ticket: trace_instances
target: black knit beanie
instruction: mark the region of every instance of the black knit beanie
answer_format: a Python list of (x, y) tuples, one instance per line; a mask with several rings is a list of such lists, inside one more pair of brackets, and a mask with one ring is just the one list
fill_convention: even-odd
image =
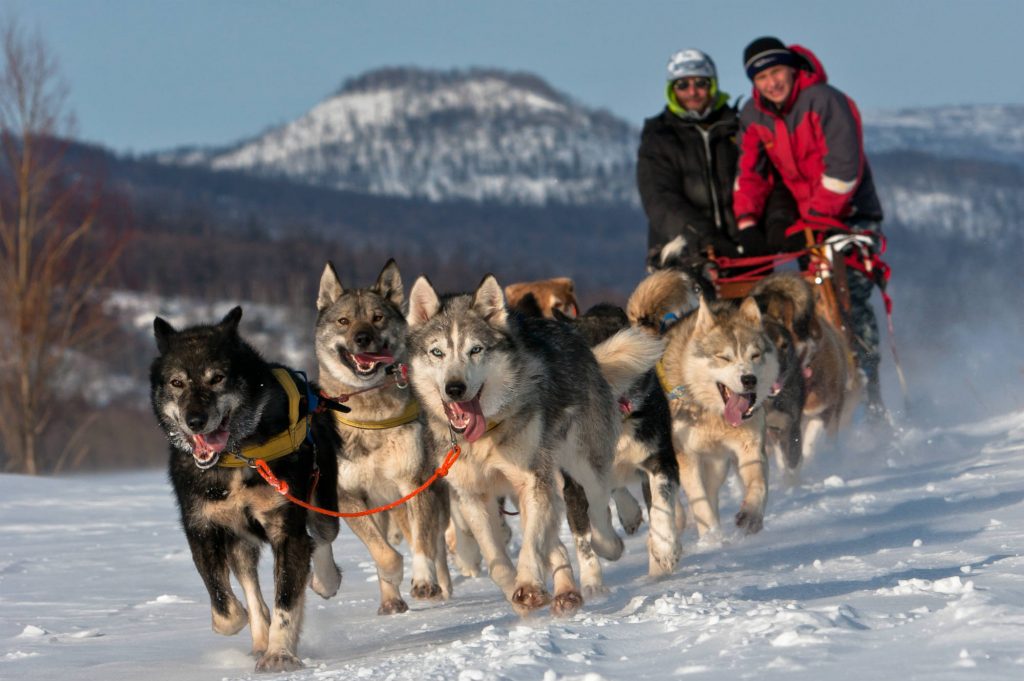
[(761, 37), (750, 43), (743, 52), (744, 67), (748, 76), (752, 81), (759, 72), (776, 65), (784, 65), (796, 68), (800, 61), (796, 54), (791, 51), (778, 39), (774, 37)]

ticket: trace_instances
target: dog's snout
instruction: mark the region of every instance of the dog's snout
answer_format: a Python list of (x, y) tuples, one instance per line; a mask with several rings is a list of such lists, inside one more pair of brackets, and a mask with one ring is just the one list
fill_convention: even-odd
[(186, 413), (185, 421), (187, 426), (194, 432), (199, 432), (205, 426), (207, 419), (205, 413), (200, 411), (190, 411)]
[(354, 343), (360, 348), (365, 348), (371, 344), (373, 340), (373, 334), (365, 330), (359, 330), (354, 336)]
[(741, 383), (744, 389), (748, 391), (752, 391), (756, 389), (757, 383), (757, 379), (756, 375), (752, 374), (745, 374), (740, 377)]
[(465, 395), (467, 386), (463, 381), (450, 381), (445, 384), (445, 393), (452, 399), (457, 401), (462, 399)]

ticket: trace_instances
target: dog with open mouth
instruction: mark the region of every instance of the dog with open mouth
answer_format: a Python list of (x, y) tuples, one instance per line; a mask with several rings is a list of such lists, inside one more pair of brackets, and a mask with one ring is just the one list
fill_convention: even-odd
[[(623, 543), (612, 527), (609, 506), (612, 468), (621, 420), (615, 398), (653, 365), (661, 354), (662, 344), (630, 329), (593, 348), (569, 324), (548, 319), (527, 317), (509, 311), (503, 291), (493, 276), (487, 275), (474, 293), (439, 296), (425, 276), (418, 279), (410, 291), (408, 312), (411, 382), (424, 411), (426, 450), (438, 464), (445, 452), (457, 445), (462, 453), (447, 475), (460, 511), (483, 555), (491, 577), (517, 612), (524, 615), (550, 604), (553, 614), (567, 616), (579, 610), (585, 597), (603, 590), (597, 556), (614, 561), (622, 555)], [(515, 568), (504, 544), (497, 497), (513, 500), (521, 513), (522, 545)], [(581, 592), (559, 532), (562, 517), (567, 517), (576, 543), (583, 585)], [(553, 579), (553, 593), (548, 591), (548, 580)]]
[[(250, 625), (257, 671), (290, 671), (303, 667), (296, 651), (302, 620), (306, 584), (326, 599), (336, 594), (342, 577), (330, 549), (339, 527), (337, 518), (309, 511), (283, 497), (248, 462), (262, 459), (276, 478), (287, 484), (290, 494), (331, 511), (338, 510), (334, 484), (313, 484), (316, 469), (330, 481), (336, 474), (338, 441), (327, 414), (312, 410), (318, 388), (296, 372), (267, 362), (237, 333), (242, 310), (236, 306), (218, 324), (193, 326), (180, 331), (158, 316), (153, 323), (159, 355), (150, 366), (151, 406), (170, 443), (169, 473), (181, 514), (181, 522), (197, 569), (210, 595), (213, 631), (230, 636)], [(275, 588), (272, 613), (261, 595), (257, 570), (261, 544), (269, 543), (273, 551)], [(246, 606), (234, 595), (230, 582), (232, 572), (245, 594)]]
[(674, 325), (666, 333), (667, 348), (657, 371), (670, 404), (673, 444), (679, 464), (681, 486), (687, 498), (700, 536), (720, 532), (719, 491), (731, 466), (735, 465), (744, 487), (744, 498), (734, 521), (746, 533), (755, 533), (762, 529), (768, 491), (765, 446), (766, 423), (764, 406), (779, 378), (780, 368), (777, 349), (766, 331), (756, 299), (747, 297), (740, 304), (731, 300), (708, 302), (702, 296), (697, 310)]
[[(344, 445), (339, 452), (337, 482), (340, 508), (346, 512), (359, 512), (400, 499), (422, 485), (434, 470), (424, 455), (418, 406), (404, 377), (407, 325), (403, 312), (404, 292), (399, 269), (394, 260), (388, 261), (371, 287), (344, 286), (330, 261), (323, 270), (317, 301), (318, 316), (315, 328), (315, 347), (319, 368), (318, 380), (329, 396), (344, 396), (350, 413), (335, 415), (335, 428)], [(377, 516), (346, 518), (347, 525), (367, 547), (376, 565), (381, 597), (379, 614), (403, 613), (409, 608), (399, 592), (404, 570), (403, 557), (387, 540), (389, 524), (396, 523), (412, 551), (411, 597), (421, 600), (449, 599), (452, 589), (443, 534), (448, 520), (448, 492), (444, 481), (438, 481), (402, 506)]]

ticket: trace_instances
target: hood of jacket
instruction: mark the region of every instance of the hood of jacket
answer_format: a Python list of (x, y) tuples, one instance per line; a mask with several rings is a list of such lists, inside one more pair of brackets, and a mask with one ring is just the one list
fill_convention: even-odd
[(763, 98), (755, 86), (753, 90), (752, 97), (758, 109), (764, 112), (772, 114), (784, 113), (790, 109), (802, 91), (812, 86), (827, 83), (828, 79), (823, 65), (812, 51), (800, 45), (790, 45), (787, 47), (803, 61), (802, 65), (797, 69), (793, 88), (785, 104), (780, 108)]

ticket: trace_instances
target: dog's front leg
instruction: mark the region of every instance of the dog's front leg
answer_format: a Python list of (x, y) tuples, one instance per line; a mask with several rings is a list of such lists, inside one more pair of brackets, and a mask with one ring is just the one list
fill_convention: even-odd
[(255, 671), (270, 672), (292, 671), (302, 668), (303, 664), (297, 655), (297, 647), (304, 611), (305, 588), (309, 577), (312, 551), (312, 539), (305, 533), (305, 524), (303, 516), (297, 521), (288, 523), (289, 529), (283, 530), (279, 537), (271, 537), (274, 557), (275, 598), (266, 653), (257, 662)]
[(486, 494), (482, 495), (464, 491), (458, 493), (461, 514), (478, 546), (487, 565), (491, 578), (499, 587), (507, 599), (511, 602), (515, 586), (515, 571), (505, 545), (500, 536), (501, 530), (501, 520), (497, 505), (492, 497)]
[[(215, 632), (224, 635), (234, 635), (244, 627), (248, 619), (248, 613), (231, 589), (228, 558), (229, 548), (238, 542), (238, 538), (218, 528), (200, 531), (186, 525), (185, 532), (195, 565), (208, 591), (211, 604), (212, 627)], [(262, 597), (257, 602), (262, 603)]]
[(243, 590), (248, 608), (250, 629), (252, 637), (252, 653), (258, 659), (266, 652), (269, 642), (270, 611), (263, 598), (258, 577), (258, 564), (261, 547), (248, 541), (235, 538), (228, 548), (227, 556), (232, 571)]
[(736, 452), (737, 458), (738, 472), (745, 489), (744, 498), (739, 511), (736, 516), (736, 525), (749, 534), (758, 533), (762, 528), (767, 499), (767, 458), (764, 447), (763, 427), (760, 436), (746, 439)]
[[(387, 540), (380, 527), (370, 516), (346, 518), (346, 522), (352, 531), (366, 546), (377, 567), (378, 579), (381, 598), (378, 614), (384, 615), (407, 612), (408, 608), (400, 593), (400, 586), (403, 576), (403, 557)], [(353, 513), (367, 510), (366, 504), (343, 492), (339, 497), (339, 507), (343, 512)]]
[[(648, 535), (649, 575), (653, 577), (671, 574), (675, 569), (682, 552), (676, 520), (676, 509), (679, 493), (678, 468), (673, 457), (652, 455), (642, 464), (648, 477), (648, 483), (645, 487), (650, 521)], [(660, 466), (661, 460), (671, 464), (671, 466)], [(664, 445), (670, 449), (670, 443)]]
[[(411, 596), (418, 599), (438, 599), (447, 598), (450, 594), (450, 577), (448, 581), (448, 591), (443, 590), (438, 581), (437, 569), (438, 535), (443, 533), (443, 522), (447, 519), (435, 488), (429, 488), (408, 502), (409, 513), (411, 517), (412, 581)], [(409, 492), (402, 490), (404, 495)]]
[(545, 587), (546, 576), (550, 558), (548, 552), (556, 543), (561, 544), (557, 537), (559, 516), (555, 513), (560, 506), (552, 480), (532, 471), (524, 474), (518, 485), (518, 493), (523, 539), (517, 567), (516, 586), (512, 599), (513, 605), (519, 614), (524, 615), (548, 604), (551, 598)]
[(699, 537), (703, 537), (709, 533), (719, 531), (718, 508), (712, 505), (707, 493), (702, 473), (699, 455), (692, 449), (687, 447), (685, 442), (678, 438), (674, 430), (674, 446), (679, 467), (680, 484), (687, 498), (689, 506), (695, 520)]

